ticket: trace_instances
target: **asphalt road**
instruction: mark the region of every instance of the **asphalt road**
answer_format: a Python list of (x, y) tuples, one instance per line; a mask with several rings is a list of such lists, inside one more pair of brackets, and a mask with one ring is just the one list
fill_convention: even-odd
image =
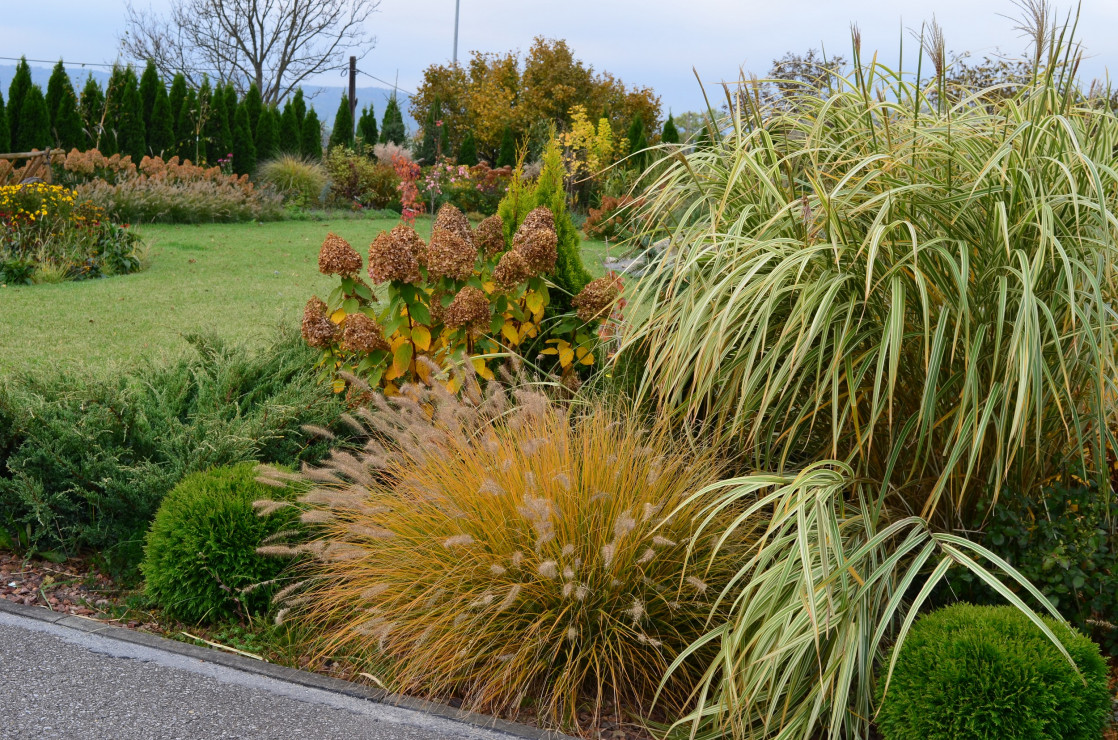
[(514, 740), (514, 736), (422, 712), (279, 680), (180, 654), (0, 611), (0, 738), (80, 738), (92, 740), (252, 738), (279, 740), (286, 738), (389, 740)]

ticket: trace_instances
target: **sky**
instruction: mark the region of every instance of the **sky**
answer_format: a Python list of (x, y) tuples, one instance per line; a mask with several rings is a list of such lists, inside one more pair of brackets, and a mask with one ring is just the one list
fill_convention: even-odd
[[(678, 112), (702, 108), (703, 98), (692, 67), (711, 89), (720, 81), (736, 79), (741, 68), (764, 75), (773, 59), (787, 52), (819, 48), (849, 57), (851, 23), (857, 23), (862, 32), (864, 56), (876, 49), (886, 63), (896, 63), (902, 32), (908, 59), (916, 45), (907, 32), (934, 16), (944, 29), (948, 50), (975, 54), (1018, 53), (1026, 46), (1010, 18), (1021, 14), (1011, 0), (633, 0), (460, 0), (459, 59), (466, 59), (470, 50), (494, 51), (527, 50), (536, 35), (566, 39), (578, 58), (631, 84), (655, 88), (665, 108)], [(123, 30), (124, 0), (0, 0), (0, 55), (83, 62), (111, 62), (117, 58), (117, 38)], [(428, 64), (449, 62), (453, 47), (455, 0), (381, 0), (368, 29), (378, 40), (359, 65), (362, 70), (408, 91), (414, 90)], [(1083, 68), (1087, 77), (1103, 77), (1118, 67), (1118, 0), (1083, 0), (1079, 35), (1089, 54)], [(344, 85), (338, 72), (314, 80), (320, 85)], [(172, 0), (137, 0), (138, 5), (164, 9)], [(1066, 2), (1055, 6), (1065, 13), (1076, 6)]]

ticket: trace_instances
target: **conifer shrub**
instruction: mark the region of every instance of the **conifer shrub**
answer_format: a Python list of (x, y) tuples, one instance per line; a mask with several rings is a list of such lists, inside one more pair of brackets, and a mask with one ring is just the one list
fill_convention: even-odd
[(1101, 735), (1111, 707), (1107, 666), (1094, 642), (1053, 619), (1045, 619), (1073, 660), (1074, 666), (1026, 615), (1013, 607), (976, 606), (960, 603), (921, 617), (907, 635), (886, 690), (885, 674), (878, 678), (879, 728), (885, 740), (964, 740), (996, 737), (1029, 740), (1097, 740)]
[(274, 158), (279, 150), (279, 114), (272, 108), (265, 108), (260, 117), (256, 128), (254, 141), (256, 152), (257, 162), (262, 162)]
[[(265, 549), (280, 555), (311, 553), (303, 575), (309, 579), (280, 614), (318, 632), (332, 649), (370, 661), (385, 655), (393, 660), (392, 687), (438, 699), (458, 698), (466, 709), (507, 715), (528, 708), (547, 726), (578, 727), (582, 711), (595, 723), (604, 705), (621, 706), (642, 716), (648, 711), (665, 669), (691, 640), (704, 633), (705, 619), (728, 578), (731, 559), (708, 560), (713, 540), (693, 538), (698, 503), (685, 503), (690, 493), (718, 479), (721, 467), (711, 451), (689, 449), (665, 424), (647, 428), (625, 410), (595, 402), (568, 408), (524, 387), (510, 392), (491, 382), (484, 392), (471, 380), (460, 398), (437, 386), (407, 386), (393, 400), (379, 397), (353, 421), (367, 424), (369, 443), (360, 453), (335, 455), (320, 469), (298, 476), (273, 474), (278, 481), (293, 479), (316, 486), (300, 498), (304, 520), (315, 528), (311, 542)], [(667, 684), (659, 700), (668, 712), (686, 702), (687, 681)], [(693, 677), (690, 659), (680, 671)], [(725, 544), (738, 551), (738, 539)]]
[(321, 160), (323, 155), (322, 142), (322, 127), (316, 112), (312, 107), (306, 113), (302, 123), (300, 139), (301, 145), (301, 151), (304, 157), (313, 160)]
[(0, 93), (0, 151), (10, 151), (11, 140), (10, 133), (10, 127), (7, 108), (5, 105), (3, 95)]
[(255, 550), (276, 535), (297, 525), (297, 511), (286, 506), (261, 517), (253, 503), (269, 497), (281, 498), (282, 491), (257, 482), (257, 463), (248, 462), (229, 467), (220, 467), (186, 476), (163, 498), (146, 537), (141, 571), (145, 580), (145, 593), (171, 617), (190, 623), (210, 623), (234, 616), (244, 619), (265, 612), (276, 589), (275, 583), (285, 564), (281, 560), (260, 555)]
[(25, 152), (35, 149), (45, 149), (53, 143), (53, 137), (50, 128), (50, 118), (42, 90), (38, 85), (32, 85), (26, 90), (19, 111), (19, 125), (16, 135), (13, 139), (14, 148), (18, 151)]
[(380, 131), (380, 143), (385, 144), (390, 143), (401, 145), (405, 144), (407, 135), (401, 111), (394, 95), (390, 98), (386, 107)]
[(280, 118), (279, 135), (279, 151), (286, 154), (299, 155), (301, 151), (301, 134), (300, 123), (297, 118), (293, 104), (290, 100), (285, 106)]
[(21, 58), (17, 65), (16, 70), (8, 89), (8, 116), (11, 140), (15, 149), (15, 143), (20, 141), (19, 129), (22, 118), (22, 110), (23, 102), (33, 84), (30, 69), (25, 56)]
[(510, 126), (506, 124), (502, 133), (496, 165), (498, 167), (511, 167), (517, 165), (516, 143)]
[(343, 94), (336, 113), (329, 141), (329, 147), (333, 148), (338, 146), (352, 148), (354, 144), (354, 120), (350, 106), (348, 95)]
[(462, 141), (457, 154), (457, 163), (463, 165), (473, 167), (478, 165), (478, 156), (475, 138), (472, 132), (467, 132)]
[(379, 137), (374, 107), (371, 105), (363, 108), (362, 113), (357, 124), (357, 133), (361, 140), (362, 144), (371, 147), (379, 143)]
[(237, 107), (234, 118), (233, 139), (233, 163), (234, 171), (241, 176), (253, 173), (256, 168), (256, 149), (250, 117), (247, 105), (243, 103)]

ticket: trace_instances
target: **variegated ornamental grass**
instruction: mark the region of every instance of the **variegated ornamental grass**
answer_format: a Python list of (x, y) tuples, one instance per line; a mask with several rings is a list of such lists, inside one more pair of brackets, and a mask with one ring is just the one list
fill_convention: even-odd
[[(650, 348), (643, 387), (669, 415), (706, 421), (759, 472), (723, 482), (697, 494), (710, 507), (749, 506), (738, 521), (771, 516), (767, 535), (739, 569), (739, 589), (725, 592), (733, 614), (704, 638), (720, 651), (697, 690), (697, 708), (682, 723), (696, 734), (729, 732), (743, 738), (868, 737), (873, 711), (873, 677), (889, 645), (900, 639), (946, 569), (961, 564), (991, 583), (1017, 578), (1007, 564), (962, 539), (959, 530), (988, 491), (1006, 497), (1103, 456), (1114, 411), (1115, 278), (1118, 118), (1078, 89), (1060, 38), (1039, 33), (1035, 80), (1013, 95), (946, 89), (942, 37), (933, 33), (931, 79), (856, 60), (850, 75), (828, 77), (822, 91), (807, 86), (779, 109), (764, 109), (745, 81), (713, 145), (666, 152), (642, 215), (673, 227), (669, 255), (632, 295), (628, 344)], [(1024, 610), (1025, 604), (1000, 584), (1002, 595)]]

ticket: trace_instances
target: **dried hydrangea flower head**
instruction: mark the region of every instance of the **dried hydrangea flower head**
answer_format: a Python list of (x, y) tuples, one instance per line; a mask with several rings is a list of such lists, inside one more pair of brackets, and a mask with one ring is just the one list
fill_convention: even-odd
[(383, 335), (383, 330), (376, 321), (361, 313), (355, 313), (346, 315), (343, 325), (342, 348), (348, 351), (362, 353), (369, 353), (379, 350), (389, 350), (389, 345)]
[(432, 232), (442, 229), (456, 233), (476, 250), (476, 245), (473, 238), (473, 232), (465, 215), (456, 207), (448, 203), (441, 207), (437, 214), (432, 227)]
[(456, 231), (435, 226), (427, 252), (427, 265), (429, 273), (434, 276), (443, 276), (461, 281), (467, 279), (473, 272), (478, 252), (471, 242), (466, 240)]
[(493, 273), (494, 282), (503, 290), (511, 290), (532, 276), (528, 263), (520, 252), (515, 250), (511, 250), (502, 255)]
[(392, 281), (411, 283), (416, 282), (420, 279), (419, 264), (406, 236), (398, 234), (394, 228), (392, 232), (381, 232), (371, 244), (369, 250), (368, 273), (371, 280), (377, 284)]
[(323, 274), (330, 275), (353, 276), (361, 270), (361, 260), (360, 256), (347, 241), (331, 232), (324, 241), (320, 250), (319, 259), (319, 269)]
[(481, 221), (474, 232), (475, 241), (478, 247), (488, 257), (495, 256), (506, 249), (503, 231), (503, 222), (499, 214), (494, 214)]
[(337, 335), (338, 328), (327, 315), (327, 305), (316, 296), (313, 296), (305, 306), (301, 329), (303, 337), (310, 346), (322, 349), (329, 347), (334, 341)]
[(527, 264), (533, 275), (554, 272), (557, 256), (557, 236), (551, 211), (544, 205), (530, 212), (516, 232), (513, 242), (513, 249), (519, 252)]
[(484, 330), (488, 328), (490, 320), (490, 305), (487, 297), (482, 291), (471, 286), (466, 286), (460, 290), (444, 313), (445, 326), (453, 329), (467, 327), (477, 330)]
[(586, 321), (603, 318), (607, 315), (620, 296), (620, 291), (616, 278), (607, 276), (596, 279), (587, 284), (573, 300), (572, 305), (576, 308), (579, 319)]
[(426, 265), (427, 253), (427, 244), (414, 229), (406, 224), (401, 223), (394, 227), (389, 233), (390, 237), (404, 246), (411, 252), (418, 264), (422, 266)]

